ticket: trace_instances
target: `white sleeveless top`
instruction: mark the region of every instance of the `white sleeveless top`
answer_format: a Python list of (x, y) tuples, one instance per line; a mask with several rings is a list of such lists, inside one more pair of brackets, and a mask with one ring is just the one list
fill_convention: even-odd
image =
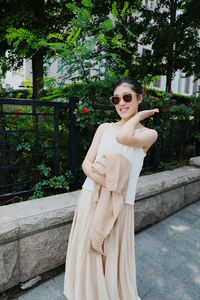
[[(125, 198), (125, 202), (133, 206), (135, 199), (137, 182), (143, 165), (144, 157), (147, 155), (144, 151), (143, 147), (134, 147), (123, 145), (117, 142), (116, 138), (116, 134), (119, 129), (113, 126), (114, 123), (110, 123), (107, 129), (103, 134), (101, 138), (100, 143), (98, 147), (97, 154), (94, 162), (99, 159), (100, 159), (103, 154), (108, 153), (115, 152), (123, 154), (131, 163), (132, 165), (129, 178), (128, 186)], [(88, 175), (82, 186), (88, 190), (93, 191), (94, 182)], [(149, 128), (136, 128), (135, 131), (145, 130)]]

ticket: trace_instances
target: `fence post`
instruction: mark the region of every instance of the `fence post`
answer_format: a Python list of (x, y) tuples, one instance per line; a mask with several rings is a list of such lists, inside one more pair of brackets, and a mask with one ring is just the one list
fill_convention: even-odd
[[(200, 119), (199, 115), (195, 114), (195, 133), (199, 133), (200, 131)], [(196, 138), (195, 144), (196, 148), (195, 146), (196, 150), (195, 148), (196, 152), (196, 156), (199, 156), (200, 154), (200, 141), (197, 139)]]
[(55, 174), (57, 176), (59, 176), (60, 171), (59, 168), (59, 109), (57, 105), (54, 108), (54, 152), (55, 162), (54, 160)]
[[(72, 96), (69, 99), (70, 108), (69, 109), (69, 155), (69, 167), (75, 179), (76, 179), (78, 171), (79, 165), (79, 158), (78, 139), (78, 130), (76, 126), (76, 119), (74, 114), (74, 110), (77, 108), (77, 104), (80, 98)], [(77, 180), (75, 180), (75, 183), (71, 184), (70, 188), (74, 191), (77, 187)]]
[[(154, 143), (152, 146), (153, 150), (152, 153), (152, 161), (153, 171), (157, 170), (158, 168), (158, 143)], [(153, 116), (153, 125), (155, 126), (159, 126), (160, 124), (160, 111), (159, 113), (155, 113)]]

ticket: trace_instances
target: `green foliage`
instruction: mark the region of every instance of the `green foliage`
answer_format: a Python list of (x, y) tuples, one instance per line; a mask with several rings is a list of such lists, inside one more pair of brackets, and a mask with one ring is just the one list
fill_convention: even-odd
[(15, 98), (19, 99), (20, 98), (27, 99), (29, 97), (29, 93), (27, 89), (23, 88), (25, 89), (18, 89), (14, 90), (10, 85), (6, 85), (4, 89), (3, 87), (0, 91), (0, 97), (5, 98), (3, 99), (10, 98)]
[[(1, 69), (5, 74), (5, 69), (13, 65), (20, 66), (23, 58), (31, 59), (38, 49), (43, 49), (43, 55), (52, 59), (60, 58), (63, 64), (62, 69), (64, 75), (67, 68), (67, 76), (63, 76), (63, 80), (59, 78), (58, 83), (62, 90), (67, 80), (72, 78), (72, 82), (98, 80), (109, 73), (109, 75), (122, 76), (125, 70), (129, 70), (129, 75), (147, 82), (159, 74), (165, 75), (169, 78), (179, 69), (183, 70), (188, 75), (194, 74), (199, 78), (199, 33), (200, 23), (196, 13), (199, 9), (199, 1), (191, 0), (175, 1), (157, 0), (155, 10), (148, 9), (140, 0), (132, 1), (112, 1), (108, 0), (101, 2), (86, 0), (69, 2), (63, 1), (45, 1), (43, 11), (34, 5), (34, 1), (28, 5), (26, 1), (17, 1), (14, 8), (10, 2), (2, 3), (4, 14), (2, 18), (0, 29), (2, 44), (2, 53), (5, 53), (6, 42), (9, 55), (0, 59)], [(152, 45), (152, 51), (144, 57), (138, 51), (138, 44), (147, 45)], [(112, 19), (107, 18), (108, 14), (112, 12)], [(142, 18), (138, 18), (138, 14), (142, 14)], [(171, 16), (175, 15), (174, 21)], [(97, 75), (93, 75), (96, 71)]]
[(81, 2), (85, 7), (92, 8), (93, 6), (92, 2), (90, 1), (92, 0), (82, 0), (82, 2)]
[[(79, 6), (69, 2), (66, 6), (74, 15), (72, 22), (72, 26), (63, 33), (62, 39), (59, 35), (59, 42), (50, 42), (54, 35), (48, 36), (49, 40), (43, 44), (51, 50), (56, 54), (52, 58), (52, 62), (59, 59), (61, 63), (61, 66), (59, 70), (62, 74), (56, 79), (44, 79), (44, 88), (48, 90), (48, 94), (42, 99), (48, 99), (63, 98), (63, 91), (66, 85), (66, 81), (69, 80), (74, 83), (79, 82), (90, 84), (91, 82), (99, 80), (103, 77), (108, 81), (113, 81), (113, 78), (116, 78), (115, 71), (116, 69), (120, 69), (122, 73), (127, 72), (123, 59), (116, 52), (117, 49), (126, 53), (130, 53), (127, 47), (127, 43), (122, 33), (113, 35), (114, 27), (114, 23), (111, 19), (107, 18), (98, 23), (96, 27), (92, 27), (93, 21), (97, 16), (93, 15), (92, 13), (93, 3), (85, 1), (87, 2), (82, 2), (83, 6)], [(123, 8), (117, 14), (117, 15), (125, 17), (128, 9), (128, 4), (126, 1)], [(113, 12), (116, 16), (117, 6), (115, 2), (113, 5)], [(87, 31), (89, 27), (91, 31)]]
[[(43, 47), (43, 40), (38, 38), (38, 36), (29, 30), (22, 28), (16, 29), (18, 28), (8, 28), (7, 31), (8, 33), (4, 36), (7, 38), (8, 44), (8, 45), (12, 46), (12, 51), (16, 53), (19, 59), (23, 59), (26, 58), (27, 60), (32, 59), (32, 58), (39, 49)], [(33, 93), (31, 80), (28, 77), (28, 81), (24, 81), (23, 84), (25, 84), (25, 87), (28, 87), (28, 99), (32, 98)], [(23, 76), (24, 75), (18, 74), (19, 75)]]
[(129, 6), (129, 2), (125, 1), (124, 4), (124, 6), (122, 10), (120, 15), (122, 18), (123, 19), (127, 18), (126, 17), (126, 13)]
[(44, 163), (38, 165), (38, 169), (42, 177), (43, 177), (47, 178), (45, 179), (40, 180), (37, 184), (35, 184), (33, 188), (34, 192), (32, 196), (31, 196), (26, 200), (31, 200), (43, 197), (45, 196), (45, 192), (43, 191), (43, 187), (48, 187), (48, 186), (55, 189), (67, 189), (65, 190), (69, 191), (69, 183), (72, 182), (73, 182), (73, 176), (71, 172), (71, 171), (68, 170), (64, 175), (56, 176), (55, 176), (48, 178), (48, 177), (50, 174), (51, 169), (50, 167), (46, 167)]
[(31, 51), (29, 49), (29, 48), (34, 49), (34, 50), (38, 48), (38, 44), (40, 43), (40, 39), (39, 42), (37, 36), (30, 31), (26, 29), (20, 28), (19, 29), (13, 28), (8, 28), (7, 30), (8, 34), (6, 34), (6, 37), (10, 46), (13, 42), (13, 45), (14, 49), (18, 50), (22, 47), (19, 46), (25, 45), (25, 47), (20, 51), (19, 56), (23, 58), (27, 56), (27, 52)]
[[(41, 96), (38, 91), (41, 87), (40, 81), (44, 74), (43, 62), (45, 58), (53, 55), (45, 46), (43, 42), (47, 40), (47, 36), (53, 33), (54, 35), (54, 41), (59, 39), (60, 35), (70, 24), (72, 16), (72, 13), (67, 10), (65, 5), (67, 1), (35, 1), (15, 0), (13, 6), (13, 1), (6, 1), (0, 0), (1, 7), (3, 12), (0, 19), (0, 71), (2, 75), (5, 75), (6, 71), (12, 69), (16, 70), (22, 66), (24, 59), (28, 60), (32, 59), (33, 66), (38, 66), (34, 68), (33, 75), (33, 84), (35, 85), (34, 90), (33, 97), (38, 99)], [(89, 3), (89, 1), (85, 1), (85, 3)]]
[(0, 82), (0, 97), (5, 98), (3, 99), (8, 98), (12, 98), (14, 94), (14, 89), (8, 84), (7, 83), (5, 87), (4, 88)]
[(168, 170), (173, 170), (174, 168), (170, 163), (166, 163), (161, 161), (159, 163), (158, 169), (163, 171)]
[(154, 76), (157, 75), (166, 75), (168, 80), (166, 88), (170, 91), (171, 80), (178, 69), (185, 73), (187, 77), (194, 74), (199, 74), (199, 44), (200, 38), (198, 30), (200, 23), (197, 19), (195, 20), (191, 14), (191, 9), (195, 15), (195, 13), (191, 7), (195, 7), (195, 9), (200, 9), (200, 3), (198, 0), (198, 5), (195, 0), (181, 1), (173, 1), (159, 0), (154, 3), (154, 9), (149, 9), (147, 5), (143, 5), (139, 10), (142, 16), (142, 17), (136, 29), (136, 32), (140, 38), (141, 44), (145, 46), (151, 45), (152, 50), (144, 56), (138, 57), (137, 61), (140, 66), (143, 66), (143, 72), (147, 74), (148, 73)]
[(115, 0), (112, 4), (112, 16), (115, 18), (117, 18), (118, 15), (117, 4)]
[(100, 30), (101, 28), (104, 32), (109, 31), (113, 29), (113, 25), (112, 20), (108, 19), (110, 20), (105, 20), (104, 22), (100, 24)]
[(87, 102), (85, 102), (79, 101), (78, 106), (78, 108), (74, 110), (74, 113), (76, 117), (76, 126), (79, 126), (81, 130), (82, 130), (88, 126), (88, 122), (91, 126), (96, 125), (96, 120), (94, 110), (91, 106), (89, 106)]
[[(13, 73), (24, 78), (24, 76), (26, 80), (24, 80), (21, 82), (27, 90), (28, 92), (26, 98), (28, 99), (32, 99), (33, 89), (32, 81), (29, 77), (19, 73), (15, 72)], [(22, 91), (20, 94), (19, 92), (16, 96), (16, 98), (20, 98), (23, 94)]]

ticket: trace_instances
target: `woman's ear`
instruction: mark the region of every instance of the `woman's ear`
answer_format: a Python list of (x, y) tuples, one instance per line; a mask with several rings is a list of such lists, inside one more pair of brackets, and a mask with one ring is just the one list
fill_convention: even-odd
[(140, 104), (141, 103), (143, 99), (143, 95), (139, 95), (138, 98), (138, 104)]

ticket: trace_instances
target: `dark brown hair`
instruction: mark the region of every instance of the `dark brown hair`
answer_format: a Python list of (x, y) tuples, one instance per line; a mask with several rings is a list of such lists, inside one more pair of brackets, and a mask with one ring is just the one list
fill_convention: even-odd
[(135, 79), (134, 78), (130, 79), (128, 78), (125, 78), (121, 79), (117, 82), (116, 83), (113, 90), (114, 90), (119, 86), (124, 83), (125, 83), (129, 84), (132, 90), (137, 94), (141, 94), (143, 89), (142, 88), (141, 84)]

